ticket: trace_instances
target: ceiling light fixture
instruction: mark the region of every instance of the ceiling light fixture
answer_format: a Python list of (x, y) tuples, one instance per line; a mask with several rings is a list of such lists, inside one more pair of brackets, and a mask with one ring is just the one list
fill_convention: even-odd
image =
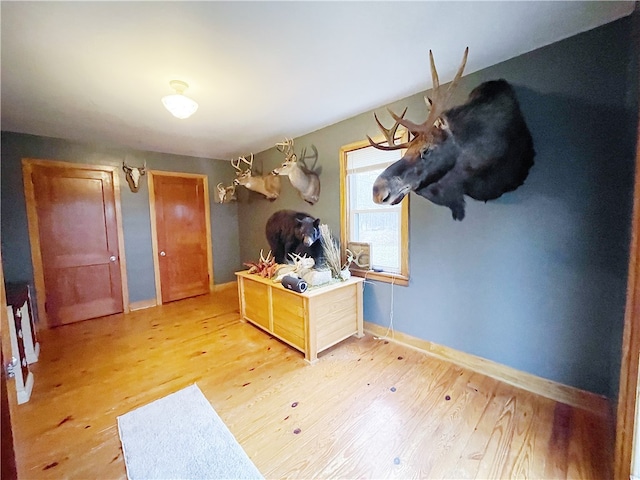
[(162, 98), (162, 102), (167, 110), (176, 117), (181, 119), (185, 119), (191, 116), (198, 108), (198, 104), (190, 98), (185, 96), (183, 93), (188, 87), (188, 83), (178, 80), (173, 80), (169, 82), (171, 87), (176, 91), (176, 94), (168, 95)]

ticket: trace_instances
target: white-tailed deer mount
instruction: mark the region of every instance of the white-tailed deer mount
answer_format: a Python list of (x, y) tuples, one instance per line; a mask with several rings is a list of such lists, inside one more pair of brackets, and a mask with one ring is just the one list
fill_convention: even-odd
[(228, 186), (224, 186), (222, 182), (221, 182), (216, 185), (217, 193), (218, 203), (222, 204), (225, 203), (229, 203), (237, 200), (236, 191), (236, 184), (234, 183)]
[(123, 170), (125, 173), (125, 177), (130, 188), (132, 192), (136, 193), (139, 189), (139, 184), (140, 178), (146, 174), (146, 160), (142, 167), (133, 167), (126, 165), (126, 161), (123, 161)]
[[(235, 161), (231, 161), (232, 166), (237, 170), (236, 175), (238, 176), (234, 180), (234, 184), (243, 186), (248, 189), (260, 193), (270, 200), (274, 200), (278, 198), (280, 193), (281, 187), (280, 179), (277, 175), (272, 173), (262, 176), (253, 176), (251, 170), (253, 162), (253, 154), (248, 162), (245, 157), (240, 157)], [(240, 161), (249, 166), (245, 171), (240, 166)]]
[(285, 139), (285, 141), (276, 144), (276, 149), (285, 155), (285, 160), (280, 167), (273, 170), (272, 173), (278, 175), (288, 176), (293, 187), (299, 191), (301, 197), (308, 203), (313, 205), (318, 201), (320, 193), (320, 183), (319, 176), (314, 172), (309, 170), (298, 161), (293, 149), (293, 139)]

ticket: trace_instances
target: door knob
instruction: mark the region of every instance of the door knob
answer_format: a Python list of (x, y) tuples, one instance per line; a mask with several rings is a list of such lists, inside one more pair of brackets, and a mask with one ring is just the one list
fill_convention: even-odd
[(165, 251), (161, 251), (160, 254), (160, 256), (165, 257), (163, 256), (167, 256), (166, 255)]
[(116, 256), (112, 255), (113, 256), (109, 256), (111, 257), (109, 258), (111, 262), (115, 262), (117, 258)]

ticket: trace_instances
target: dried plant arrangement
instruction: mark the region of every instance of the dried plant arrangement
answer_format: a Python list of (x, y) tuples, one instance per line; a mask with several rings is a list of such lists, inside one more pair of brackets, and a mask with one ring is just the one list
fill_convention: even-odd
[(340, 251), (338, 243), (333, 237), (327, 224), (322, 224), (319, 226), (320, 234), (320, 239), (327, 267), (328, 267), (332, 274), (332, 277), (340, 279), (341, 278), (340, 274), (342, 265)]

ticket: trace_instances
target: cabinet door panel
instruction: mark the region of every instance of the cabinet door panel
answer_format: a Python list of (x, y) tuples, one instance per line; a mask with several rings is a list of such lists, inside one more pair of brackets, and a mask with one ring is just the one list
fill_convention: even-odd
[(248, 319), (260, 325), (266, 329), (270, 329), (269, 322), (269, 287), (260, 283), (251, 281), (244, 281), (244, 291), (245, 313)]
[(274, 325), (273, 331), (277, 335), (301, 349), (305, 349), (304, 308), (304, 302), (302, 297), (291, 293), (274, 288), (272, 292), (273, 297)]
[(316, 332), (318, 345), (318, 349), (322, 349), (339, 341), (353, 334), (357, 329), (357, 308), (355, 300), (356, 290), (357, 286), (353, 285), (329, 292), (324, 295), (320, 301), (314, 301), (319, 299), (314, 299), (312, 313), (317, 322)]

